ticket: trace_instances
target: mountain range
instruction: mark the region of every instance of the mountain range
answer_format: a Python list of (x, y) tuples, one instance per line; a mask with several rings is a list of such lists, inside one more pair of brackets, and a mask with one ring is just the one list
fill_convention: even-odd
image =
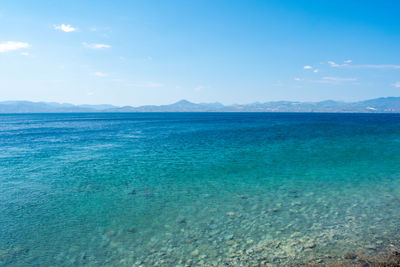
[(182, 100), (172, 104), (166, 105), (148, 105), (136, 107), (131, 106), (97, 105), (75, 105), (66, 103), (44, 102), (16, 101), (6, 101), (0, 102), (0, 113), (72, 113), (95, 112), (319, 112), (362, 113), (400, 113), (400, 97), (387, 97), (355, 102), (343, 102), (330, 100), (318, 102), (275, 101), (262, 103), (258, 102), (247, 104), (224, 105), (218, 102), (212, 103), (193, 103), (186, 100)]

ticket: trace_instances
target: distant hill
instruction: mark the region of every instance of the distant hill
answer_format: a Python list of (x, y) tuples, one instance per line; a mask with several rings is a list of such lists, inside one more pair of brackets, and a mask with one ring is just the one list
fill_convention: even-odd
[(351, 113), (400, 113), (400, 97), (388, 97), (356, 102), (342, 102), (330, 100), (318, 102), (275, 101), (262, 103), (258, 102), (249, 104), (224, 105), (220, 103), (193, 103), (186, 100), (182, 100), (172, 104), (166, 105), (149, 105), (136, 107), (130, 106), (125, 106), (121, 107), (110, 105), (76, 105), (65, 103), (43, 102), (17, 101), (8, 101), (0, 102), (0, 113), (68, 113), (99, 112), (338, 112), (342, 113), (346, 112)]

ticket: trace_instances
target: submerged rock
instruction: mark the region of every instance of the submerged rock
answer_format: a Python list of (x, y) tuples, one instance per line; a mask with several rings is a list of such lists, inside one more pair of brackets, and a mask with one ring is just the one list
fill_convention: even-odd
[(118, 233), (116, 231), (112, 230), (106, 233), (107, 238), (108, 237), (112, 237), (116, 235)]
[(137, 231), (135, 227), (131, 227), (127, 230), (129, 231), (127, 232), (134, 233)]
[(294, 238), (302, 236), (302, 233), (297, 231), (295, 232), (291, 235), (291, 238)]
[(242, 215), (240, 213), (236, 212), (227, 212), (226, 215), (230, 217), (235, 217), (240, 218)]
[(316, 247), (316, 244), (312, 242), (310, 243), (309, 243), (304, 247), (309, 248), (311, 249)]
[(367, 245), (366, 248), (372, 250), (376, 250), (377, 249), (375, 245), (371, 244), (369, 245)]
[(199, 249), (194, 249), (196, 250), (192, 251), (191, 255), (195, 257), (199, 255), (200, 253)]
[(135, 195), (137, 192), (135, 188), (131, 189), (132, 190), (128, 193), (131, 195)]
[(345, 255), (344, 258), (347, 259), (356, 259), (357, 257), (357, 255), (352, 253), (349, 253)]
[(234, 234), (229, 234), (224, 237), (226, 240), (232, 240), (234, 236), (232, 235)]
[(179, 218), (178, 220), (177, 218), (177, 223), (181, 224), (185, 224), (186, 223), (186, 219), (184, 218)]

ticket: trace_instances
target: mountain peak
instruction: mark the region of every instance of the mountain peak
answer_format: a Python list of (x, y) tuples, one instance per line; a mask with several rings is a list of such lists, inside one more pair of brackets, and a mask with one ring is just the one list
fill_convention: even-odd
[(189, 105), (193, 105), (195, 104), (187, 100), (183, 99), (173, 104), (174, 105), (186, 105), (191, 104)]

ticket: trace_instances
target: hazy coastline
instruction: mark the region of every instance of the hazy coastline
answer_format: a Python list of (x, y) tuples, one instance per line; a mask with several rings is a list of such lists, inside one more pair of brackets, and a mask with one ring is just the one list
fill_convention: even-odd
[(111, 112), (109, 113), (118, 112), (305, 112), (340, 113), (400, 113), (400, 97), (387, 97), (355, 102), (344, 102), (331, 100), (316, 102), (278, 101), (261, 103), (259, 102), (248, 104), (224, 105), (218, 102), (212, 103), (193, 103), (186, 100), (182, 100), (172, 104), (166, 105), (148, 105), (135, 107), (131, 106), (126, 106), (120, 107), (107, 104), (99, 105), (76, 105), (65, 103), (43, 102), (17, 101), (6, 101), (0, 102), (0, 113), (66, 113)]

